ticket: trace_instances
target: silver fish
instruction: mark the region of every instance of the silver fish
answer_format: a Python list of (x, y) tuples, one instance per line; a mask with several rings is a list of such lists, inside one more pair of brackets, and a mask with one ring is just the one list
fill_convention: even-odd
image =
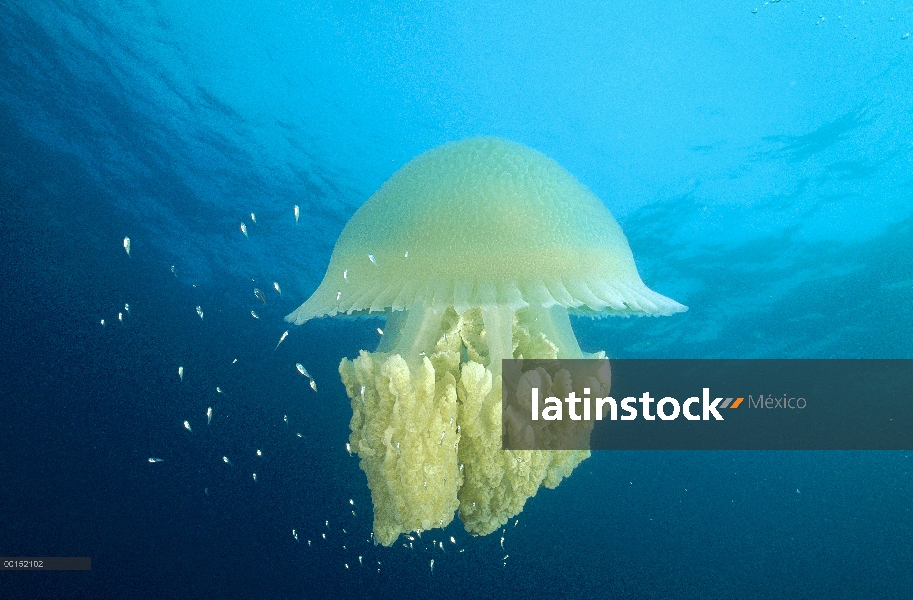
[(286, 338), (288, 335), (289, 331), (287, 329), (281, 336), (278, 343), (277, 343), (276, 348), (276, 350)]

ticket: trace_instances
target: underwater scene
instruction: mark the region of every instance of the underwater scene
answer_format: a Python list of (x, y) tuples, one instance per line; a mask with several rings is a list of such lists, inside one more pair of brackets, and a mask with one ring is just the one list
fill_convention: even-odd
[[(913, 359), (913, 1), (741, 0), (727, 3), (202, 1), (144, 0), (10, 0), (0, 4), (0, 302), (0, 557), (0, 598), (913, 598), (913, 450), (502, 450), (501, 359)], [(84, 557), (92, 567), (31, 572), (13, 568), (27, 557)]]

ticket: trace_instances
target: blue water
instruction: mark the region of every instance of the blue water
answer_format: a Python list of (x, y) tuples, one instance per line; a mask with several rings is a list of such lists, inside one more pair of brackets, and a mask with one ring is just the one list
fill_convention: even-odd
[[(350, 409), (336, 370), (340, 359), (376, 345), (378, 320), (317, 320), (298, 328), (275, 350), (287, 314), (317, 288), (337, 236), (355, 209), (400, 166), (423, 150), (471, 135), (496, 135), (524, 143), (555, 159), (604, 200), (627, 234), (643, 279), (650, 287), (691, 307), (688, 313), (663, 318), (574, 320), (583, 349), (621, 357), (913, 358), (913, 36), (913, 2), (732, 2), (714, 10), (699, 3), (446, 3), (222, 2), (27, 0), (0, 4), (0, 417), (0, 554), (7, 556), (92, 556), (92, 571), (0, 574), (0, 598), (154, 597), (297, 598), (317, 597), (906, 598), (913, 598), (913, 452), (600, 452), (585, 462), (555, 490), (541, 490), (501, 535), (472, 539), (457, 522), (408, 548), (371, 545), (371, 505), (364, 475), (345, 450)], [(320, 387), (315, 395), (295, 368), (304, 363)]]

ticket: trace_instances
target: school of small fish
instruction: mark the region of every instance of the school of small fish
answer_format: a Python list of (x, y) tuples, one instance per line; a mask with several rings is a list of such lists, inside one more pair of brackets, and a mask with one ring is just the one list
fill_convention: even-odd
[[(321, 533), (317, 546), (323, 546), (327, 543), (340, 544), (343, 551), (347, 552), (350, 558), (342, 563), (342, 568), (349, 569), (357, 563), (357, 568), (370, 567), (380, 573), (381, 561), (368, 558), (364, 553), (358, 554), (349, 549), (349, 545), (356, 549), (359, 544), (377, 545), (371, 532), (366, 540), (348, 533), (346, 527), (330, 527), (329, 521), (325, 521), (326, 531)], [(446, 553), (444, 543), (448, 538), (439, 540), (427, 538), (422, 542), (422, 530), (414, 531), (415, 536), (409, 535), (404, 536), (408, 543), (403, 545), (411, 551), (438, 552)], [(317, 386), (313, 377), (301, 362), (295, 362), (295, 368), (300, 375), (307, 378), (312, 391), (317, 392)], [(359, 520), (352, 522), (364, 527), (370, 527), (370, 519), (366, 521), (360, 519), (355, 509), (355, 501), (351, 497), (348, 501), (349, 507), (349, 518)], [(117, 313), (118, 322), (125, 323), (125, 317), (132, 314), (130, 303), (124, 303), (122, 311)], [(266, 296), (260, 289), (255, 287), (253, 296), (263, 304), (267, 304)], [(211, 425), (214, 412), (213, 405), (205, 409), (206, 422), (207, 426)], [(124, 237), (123, 246), (127, 256), (131, 257), (131, 241), (129, 237)], [(464, 552), (466, 548), (459, 548), (457, 538), (452, 535), (448, 537), (451, 546), (457, 547), (458, 553)], [(185, 367), (179, 364), (177, 371), (179, 382), (184, 383)], [(275, 347), (276, 350), (288, 337), (289, 331), (285, 330), (281, 335)], [(182, 424), (186, 432), (193, 433), (190, 420), (184, 420)], [(147, 459), (150, 464), (162, 463), (164, 458), (152, 456)], [(278, 282), (273, 280), (272, 285), (278, 296), (282, 297), (282, 291)], [(245, 237), (249, 239), (247, 224), (241, 221), (240, 228)], [(198, 304), (195, 308), (197, 316), (202, 320), (204, 316), (203, 308)], [(221, 462), (230, 467), (234, 467), (233, 462), (224, 454)], [(433, 575), (436, 558), (429, 558), (429, 572)], [(500, 548), (505, 548), (506, 530), (502, 529)], [(299, 206), (294, 205), (295, 222), (298, 223), (300, 215)], [(356, 456), (350, 444), (346, 442), (345, 449), (350, 456)], [(295, 541), (299, 541), (299, 529), (292, 529), (292, 535)], [(248, 470), (254, 482), (258, 482), (258, 473)], [(368, 254), (369, 261), (376, 266), (377, 260), (373, 254)], [(255, 214), (250, 212), (250, 222), (256, 225), (257, 221)], [(222, 386), (215, 386), (216, 394), (224, 395)], [(305, 436), (300, 432), (295, 432), (295, 437), (306, 441)], [(260, 317), (254, 310), (250, 310), (251, 316), (259, 321)], [(343, 281), (348, 282), (348, 269), (343, 271)], [(256, 457), (263, 457), (262, 449), (255, 449)], [(289, 415), (283, 415), (283, 422), (289, 426)], [(307, 549), (314, 546), (312, 539), (307, 539)], [(441, 432), (440, 443), (443, 443), (447, 430)], [(170, 265), (170, 270), (177, 278), (175, 265)], [(379, 326), (376, 330), (379, 335), (384, 336), (384, 331)], [(106, 321), (103, 317), (99, 321), (102, 327), (106, 326)], [(501, 560), (506, 568), (507, 553)], [(337, 301), (341, 298), (342, 290), (337, 291)], [(210, 494), (210, 488), (204, 488), (203, 493)], [(181, 389), (192, 389), (193, 380), (188, 383), (191, 387)], [(238, 363), (238, 359), (232, 359), (232, 364)], [(218, 314), (222, 311), (217, 311), (215, 317), (218, 322)], [(197, 284), (191, 284), (192, 288), (197, 289)], [(408, 259), (408, 251), (404, 256)], [(243, 468), (243, 462), (238, 464)], [(365, 550), (371, 550), (366, 545)], [(518, 521), (514, 521), (515, 528)], [(427, 486), (427, 481), (422, 484)]]

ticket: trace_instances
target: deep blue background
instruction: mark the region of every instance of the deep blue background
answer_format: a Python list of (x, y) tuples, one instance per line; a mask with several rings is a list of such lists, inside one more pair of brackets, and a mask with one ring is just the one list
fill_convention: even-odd
[[(356, 208), (407, 159), (442, 142), (478, 134), (499, 135), (534, 147), (560, 162), (604, 200), (626, 231), (645, 283), (691, 307), (688, 313), (660, 319), (574, 320), (582, 346), (618, 357), (913, 357), (913, 37), (911, 2), (733, 2), (716, 9), (690, 3), (445, 3), (93, 2), (33, 0), (0, 4), (0, 473), (0, 555), (92, 556), (92, 572), (0, 573), (0, 597), (423, 597), (650, 597), (705, 598), (913, 597), (913, 453), (596, 452), (556, 490), (541, 490), (504, 534), (471, 539), (456, 522), (445, 532), (430, 532), (413, 549), (370, 545), (371, 509), (365, 478), (345, 449), (350, 411), (336, 369), (340, 359), (376, 345), (378, 321), (315, 321), (297, 329), (275, 350), (287, 314), (319, 284), (337, 235)], [(293, 363), (303, 362), (319, 384), (315, 395)], [(132, 258), (121, 248), (124, 235), (132, 239)], [(265, 306), (252, 295), (255, 286), (267, 293)]]

